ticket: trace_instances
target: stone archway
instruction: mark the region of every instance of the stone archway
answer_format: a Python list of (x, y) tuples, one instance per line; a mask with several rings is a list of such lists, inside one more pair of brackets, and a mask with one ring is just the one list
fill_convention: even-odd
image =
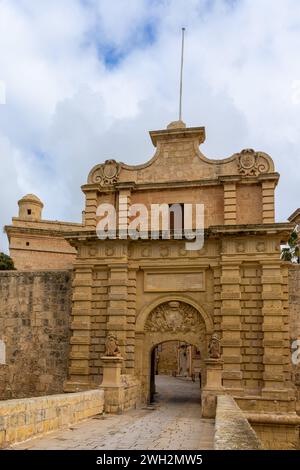
[[(165, 341), (154, 346), (151, 351), (150, 372), (150, 384), (149, 399), (150, 403), (154, 401), (154, 396), (156, 391), (156, 377), (161, 376), (167, 377), (169, 376), (194, 379), (192, 381), (200, 381), (200, 387), (199, 391), (201, 391), (201, 380), (203, 376), (205, 368), (204, 360), (199, 351), (198, 346), (181, 340), (172, 340), (170, 341)], [(168, 348), (167, 353), (165, 349), (165, 355), (167, 354), (167, 363), (165, 362), (164, 364), (172, 367), (168, 370), (159, 371), (160, 367), (159, 367), (161, 356), (164, 347)], [(197, 348), (197, 357), (194, 356), (194, 348)], [(160, 350), (156, 349), (161, 346)], [(197, 376), (195, 373), (197, 370)], [(200, 392), (199, 394), (199, 400), (200, 398)]]
[(136, 371), (141, 381), (142, 387), (142, 399), (145, 403), (150, 400), (151, 377), (151, 358), (153, 349), (159, 344), (168, 341), (181, 341), (196, 346), (200, 351), (201, 357), (205, 358), (207, 354), (207, 335), (212, 331), (207, 331), (207, 325), (199, 309), (184, 300), (171, 298), (170, 300), (165, 300), (157, 304), (144, 317), (142, 325), (143, 329), (136, 332)]

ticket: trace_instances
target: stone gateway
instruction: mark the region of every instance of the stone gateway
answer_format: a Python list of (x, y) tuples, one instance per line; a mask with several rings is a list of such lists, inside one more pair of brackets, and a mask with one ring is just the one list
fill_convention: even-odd
[[(95, 166), (90, 172), (82, 190), (85, 196), (85, 206), (82, 224), (60, 225), (42, 224), (40, 228), (26, 210), (37, 210), (36, 219), (40, 219), (42, 203), (30, 196), (21, 202), (22, 213), (7, 230), (11, 243), (11, 252), (20, 267), (26, 266), (22, 241), (31, 234), (35, 237), (47, 237), (47, 243), (38, 255), (39, 265), (46, 263), (50, 230), (54, 230), (56, 249), (51, 258), (54, 267), (73, 264), (71, 330), (68, 358), (68, 376), (64, 383), (64, 392), (77, 392), (96, 388), (102, 383), (103, 367), (113, 367), (120, 387), (132, 383), (130, 399), (146, 403), (150, 400), (154, 377), (153, 351), (159, 344), (169, 341), (192, 345), (199, 353), (203, 391), (207, 399), (202, 401), (215, 409), (217, 397), (220, 393), (233, 396), (261, 438), (267, 441), (271, 435), (285, 433), (286, 439), (294, 442), (298, 424), (296, 412), (297, 389), (293, 381), (290, 344), (289, 279), (289, 265), (280, 259), (281, 244), (286, 242), (293, 227), (292, 222), (275, 223), (274, 194), (279, 177), (271, 157), (264, 152), (246, 149), (222, 160), (213, 160), (206, 157), (198, 147), (205, 141), (205, 127), (187, 128), (182, 121), (171, 123), (166, 129), (149, 132), (156, 151), (153, 158), (144, 164), (133, 166), (110, 159)], [(133, 239), (124, 236), (130, 220), (129, 204), (144, 204), (150, 210), (151, 204), (204, 204), (204, 246), (198, 250), (188, 250), (184, 239), (176, 239), (170, 218), (171, 237), (167, 240), (160, 234), (155, 240), (148, 237)], [(97, 209), (100, 204), (111, 204), (116, 208), (118, 225), (115, 239), (99, 240), (96, 230), (99, 219)], [(129, 400), (127, 392), (118, 393), (118, 399)]]

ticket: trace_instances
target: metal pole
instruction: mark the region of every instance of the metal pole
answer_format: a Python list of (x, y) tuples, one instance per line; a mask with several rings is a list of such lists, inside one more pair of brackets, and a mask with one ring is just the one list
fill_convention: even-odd
[(185, 29), (183, 26), (182, 31), (182, 40), (181, 55), (181, 59), (180, 78), (180, 90), (179, 109), (179, 119), (181, 122), (182, 118), (182, 90), (183, 72), (183, 67), (184, 49), (184, 37)]

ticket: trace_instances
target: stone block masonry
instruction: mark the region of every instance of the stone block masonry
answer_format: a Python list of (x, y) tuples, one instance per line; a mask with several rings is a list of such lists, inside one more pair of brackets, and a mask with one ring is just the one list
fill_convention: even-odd
[(137, 409), (141, 404), (141, 388), (139, 380), (132, 376), (128, 374), (121, 375), (121, 382), (120, 387), (101, 387), (105, 393), (105, 412), (111, 414), (121, 414), (131, 409)]
[[(300, 340), (300, 264), (291, 264), (289, 267), (289, 309), (290, 323), (289, 321), (290, 335), (291, 343), (296, 340)], [(298, 402), (300, 402), (300, 357), (298, 353), (298, 364), (293, 364), (293, 380), (297, 388), (297, 394)], [(300, 403), (298, 403), (299, 410), (300, 412)]]
[(51, 431), (65, 428), (80, 421), (102, 413), (104, 406), (104, 392), (101, 390), (92, 390), (90, 391), (67, 394), (63, 394), (25, 399), (7, 400), (0, 403), (0, 449), (14, 443), (21, 442), (38, 435), (43, 435)]
[[(299, 395), (295, 386), (297, 372), (291, 361), (291, 336), (295, 334), (298, 322), (297, 289), (289, 291), (289, 264), (280, 259), (280, 247), (289, 238), (294, 223), (275, 223), (274, 194), (279, 177), (271, 157), (265, 153), (247, 148), (222, 160), (209, 160), (198, 147), (205, 141), (205, 129), (201, 127), (188, 128), (181, 122), (170, 123), (167, 129), (151, 131), (150, 135), (156, 150), (152, 159), (142, 165), (132, 166), (112, 160), (97, 164), (88, 175), (87, 182), (81, 187), (86, 197), (83, 224), (70, 224), (45, 221), (41, 218), (43, 203), (34, 195), (30, 194), (19, 200), (20, 214), (6, 230), (10, 241), (10, 249), (23, 253), (36, 253), (53, 251), (65, 263), (65, 253), (72, 258), (72, 283), (49, 273), (11, 274), (12, 280), (2, 280), (0, 309), (2, 313), (1, 364), (4, 354), (9, 377), (1, 380), (7, 398), (60, 392), (68, 363), (68, 376), (62, 389), (66, 392), (78, 392), (103, 387), (105, 392), (105, 408), (111, 413), (122, 412), (136, 403), (138, 399), (147, 404), (154, 391), (155, 365), (153, 349), (167, 341), (181, 341), (197, 347), (204, 365), (201, 375), (204, 386), (217, 376), (206, 395), (215, 403), (216, 394), (230, 394), (243, 411), (249, 413), (248, 420), (271, 447), (276, 436), (289, 448), (295, 445), (298, 431), (296, 400)], [(200, 202), (205, 206), (205, 243), (202, 249), (194, 250), (186, 245), (186, 240), (158, 238), (134, 239), (123, 234), (128, 221), (136, 223), (137, 219), (127, 211), (134, 204), (142, 204), (150, 216), (152, 204), (196, 204)], [(105, 203), (113, 204), (117, 217), (117, 239), (98, 239), (96, 228), (100, 220), (97, 207)], [(112, 363), (106, 372), (106, 341), (111, 333), (116, 337), (122, 361), (116, 374)], [(211, 367), (209, 346), (214, 332), (220, 341), (220, 361), (215, 368)], [(71, 336), (68, 343), (70, 295), (72, 289)], [(70, 253), (57, 244), (60, 240), (70, 244)], [(50, 265), (38, 263), (38, 269), (49, 269)], [(169, 225), (175, 227), (175, 217), (169, 217)], [(125, 385), (120, 379), (126, 375), (130, 377)], [(116, 384), (111, 384), (112, 375), (116, 378)], [(149, 220), (145, 213), (142, 222)], [(164, 228), (160, 222), (159, 229), (162, 233)], [(196, 228), (195, 216), (192, 225)]]
[(262, 445), (256, 434), (250, 425), (242, 411), (231, 396), (220, 395), (217, 399), (217, 407), (215, 427), (215, 435), (214, 446), (215, 450), (258, 450), (262, 449)]
[(0, 366), (0, 399), (11, 399), (61, 393), (63, 389), (63, 383), (67, 376), (70, 330), (71, 290), (71, 271), (42, 271), (29, 272), (7, 271), (0, 273), (0, 339), (5, 346), (5, 358), (2, 358)]

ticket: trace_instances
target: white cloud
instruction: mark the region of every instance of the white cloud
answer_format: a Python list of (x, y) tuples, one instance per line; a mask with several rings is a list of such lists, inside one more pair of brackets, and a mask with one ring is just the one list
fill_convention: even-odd
[(114, 158), (130, 163), (145, 162), (153, 152), (147, 133), (149, 129), (165, 127), (168, 122), (177, 118), (180, 47), (180, 29), (183, 24), (187, 28), (184, 76), (184, 118), (188, 125), (206, 125), (207, 138), (202, 150), (210, 157), (225, 157), (247, 146), (270, 152), (281, 175), (277, 197), (278, 219), (284, 220), (298, 206), (300, 129), (300, 102), (294, 99), (294, 84), (300, 80), (300, 64), (298, 57), (300, 46), (300, 3), (296, 0), (242, 0), (236, 2), (221, 0), (127, 0), (43, 0), (3, 0), (0, 4), (0, 78), (6, 87), (6, 104), (0, 106), (0, 191), (1, 199), (0, 210), (1, 224), (9, 223), (11, 216), (17, 213), (17, 198), (28, 192), (36, 192), (45, 202), (44, 215), (49, 218), (80, 219), (83, 201), (80, 186), (85, 180), (91, 166), (107, 158)]

